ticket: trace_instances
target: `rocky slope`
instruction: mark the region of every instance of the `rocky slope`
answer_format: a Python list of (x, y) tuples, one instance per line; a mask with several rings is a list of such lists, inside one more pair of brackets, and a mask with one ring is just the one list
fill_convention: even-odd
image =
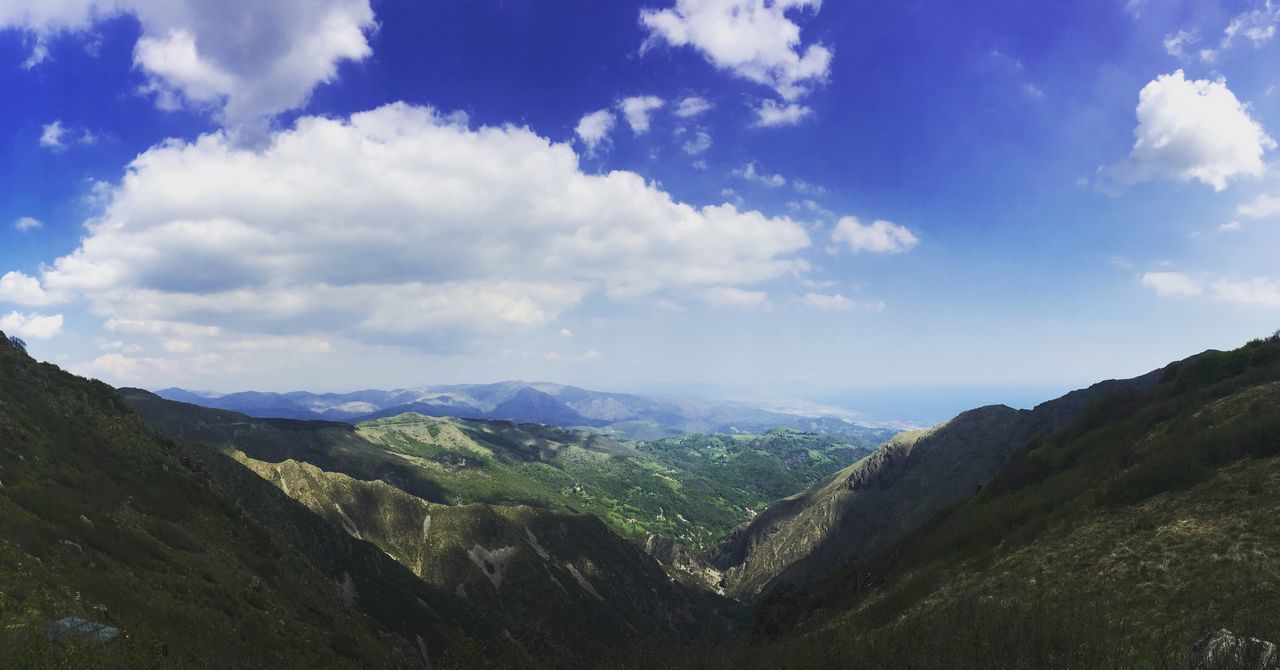
[[(737, 609), (732, 602), (672, 579), (641, 547), (618, 536), (593, 515), (537, 507), (470, 503), (458, 500), (458, 476), (478, 492), (510, 480), (514, 488), (498, 492), (519, 499), (521, 482), (513, 469), (551, 461), (564, 449), (589, 454), (589, 460), (632, 456), (633, 450), (607, 437), (538, 426), (418, 418), (382, 421), (356, 428), (343, 424), (260, 419), (168, 401), (131, 388), (124, 393), (150, 423), (200, 452), (221, 485), (243, 499), (247, 509), (283, 534), (337, 582), (353, 607), (364, 608), (412, 641), (420, 637), (431, 655), (448, 646), (454, 629), (506, 656), (544, 664), (579, 663), (603, 649), (642, 638), (695, 638), (724, 634)], [(348, 545), (378, 548), (390, 567)], [(413, 493), (419, 490), (438, 495), (434, 501)], [(499, 460), (504, 467), (483, 467)]]
[(724, 574), (723, 585), (727, 593), (742, 600), (755, 600), (774, 587), (802, 585), (847, 563), (869, 557), (936, 514), (975, 493), (1033, 435), (1055, 429), (1077, 418), (1096, 400), (1119, 388), (1145, 389), (1155, 384), (1164, 373), (1157, 371), (1132, 380), (1103, 382), (1042, 404), (1031, 410), (1017, 410), (1001, 405), (966, 411), (952, 420), (928, 430), (901, 433), (871, 455), (805, 491), (779, 501), (748, 524), (738, 529), (725, 543), (705, 553), (703, 559)]

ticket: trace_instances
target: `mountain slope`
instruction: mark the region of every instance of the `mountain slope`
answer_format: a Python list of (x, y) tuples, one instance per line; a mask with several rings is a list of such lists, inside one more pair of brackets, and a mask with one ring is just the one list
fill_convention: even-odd
[(637, 638), (704, 638), (724, 632), (727, 603), (670, 580), (660, 566), (635, 546), (617, 537), (593, 516), (556, 513), (532, 508), (482, 505), (450, 506), (427, 503), (384, 483), (359, 481), (291, 460), (280, 463), (265, 463), (238, 456), (250, 469), (349, 534), (377, 545), (427, 584), (456, 595), (462, 608), (473, 610), (495, 629), (503, 630), (521, 651), (540, 659), (575, 657)]
[(862, 424), (831, 416), (802, 416), (770, 411), (744, 403), (695, 401), (593, 391), (565, 385), (513, 381), (479, 385), (449, 385), (387, 391), (368, 390), (345, 394), (281, 393), (243, 392), (220, 396), (205, 396), (174, 388), (157, 391), (162, 398), (234, 411), (256, 417), (361, 422), (411, 413), (452, 418), (503, 420), (552, 426), (593, 428), (628, 439), (657, 439), (685, 433), (751, 434), (781, 428), (840, 436), (861, 446), (875, 447), (893, 434), (888, 428)]
[(1118, 388), (1144, 389), (1156, 383), (1162, 373), (1158, 371), (1133, 380), (1103, 382), (1025, 411), (998, 405), (971, 410), (929, 430), (904, 432), (869, 456), (810, 489), (777, 502), (748, 525), (737, 530), (724, 544), (706, 553), (705, 560), (724, 573), (727, 593), (749, 601), (782, 584), (804, 584), (850, 561), (868, 557), (939, 512), (974, 493), (1034, 434), (1061, 426), (1080, 415), (1095, 400)]
[[(1271, 667), (1223, 658), (1211, 664), (1191, 653), (1192, 644), (1221, 628), (1272, 642), (1280, 637), (1280, 535), (1275, 520), (1280, 513), (1280, 334), (1230, 352), (1209, 352), (1166, 367), (1154, 384), (1139, 388), (1115, 386), (1071, 421), (1029, 439), (980, 491), (950, 507), (874, 555), (852, 561), (799, 588), (775, 590), (759, 611), (754, 642), (749, 648), (681, 649), (646, 653), (647, 663), (676, 667), (723, 668), (823, 667), (1088, 668)], [(642, 667), (624, 660), (613, 667)]]
[(41, 663), (35, 657), (75, 653), (41, 647), (41, 633), (50, 621), (71, 616), (111, 623), (133, 635), (121, 664), (136, 666), (170, 663), (186, 667), (242, 665), (391, 666), (414, 659), (407, 645), (367, 618), (344, 607), (333, 583), (201, 477), (179, 449), (154, 436), (112, 388), (66, 374), (50, 364), (38, 364), (0, 335), (0, 632), (0, 662)]

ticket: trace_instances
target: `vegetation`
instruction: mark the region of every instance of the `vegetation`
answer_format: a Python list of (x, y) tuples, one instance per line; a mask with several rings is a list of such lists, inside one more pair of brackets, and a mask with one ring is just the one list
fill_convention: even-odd
[(1280, 338), (1272, 336), (1231, 352), (1210, 352), (1171, 367), (1159, 384), (1146, 391), (1117, 390), (1098, 401), (1079, 419), (1058, 430), (1033, 437), (984, 489), (909, 534), (873, 559), (853, 563), (801, 590), (776, 592), (761, 609), (748, 653), (735, 646), (677, 650), (670, 667), (978, 667), (1147, 668), (1180, 667), (1191, 644), (1217, 628), (1274, 641), (1280, 638), (1280, 529), (1274, 522), (1280, 510)]
[(757, 510), (771, 502), (793, 494), (869, 455), (873, 449), (851, 443), (847, 438), (781, 429), (775, 429), (763, 435), (720, 435), (692, 434), (640, 443), (638, 450), (664, 465), (698, 475), (716, 483), (738, 495), (737, 502)]
[[(178, 667), (298, 665), (325, 666), (394, 665), (412, 652), (368, 619), (343, 607), (332, 582), (200, 476), (179, 449), (152, 435), (114, 389), (66, 374), (51, 365), (39, 364), (0, 337), (0, 561), (0, 667), (83, 667), (82, 660), (101, 652), (102, 662), (141, 667), (168, 664)], [(41, 641), (47, 624), (68, 616), (104, 622), (128, 632), (129, 643), (96, 650), (49, 647)]]
[(434, 418), (410, 414), (360, 424), (357, 432), (369, 441), (414, 458), (427, 469), (449, 503), (521, 504), (593, 513), (623, 537), (641, 539), (651, 533), (676, 539), (699, 551), (718, 542), (770, 501), (799, 490), (818, 476), (834, 471), (866, 452), (835, 438), (780, 430), (761, 437), (689, 436), (636, 445), (581, 431), (524, 424)]

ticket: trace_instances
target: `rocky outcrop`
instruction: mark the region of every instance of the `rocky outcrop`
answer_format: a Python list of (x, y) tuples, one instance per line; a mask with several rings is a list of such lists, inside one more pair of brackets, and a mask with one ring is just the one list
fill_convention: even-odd
[(1242, 636), (1225, 629), (1221, 629), (1207, 635), (1191, 647), (1186, 670), (1207, 670), (1221, 668), (1229, 668), (1233, 670), (1264, 670), (1274, 667), (1274, 663), (1277, 659), (1277, 647), (1273, 643), (1255, 638)]

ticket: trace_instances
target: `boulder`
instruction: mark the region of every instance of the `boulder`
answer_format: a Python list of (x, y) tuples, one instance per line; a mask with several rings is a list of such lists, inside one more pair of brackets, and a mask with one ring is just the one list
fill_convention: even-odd
[(1228, 630), (1222, 629), (1207, 635), (1191, 647), (1187, 666), (1188, 670), (1265, 670), (1273, 667), (1277, 658), (1277, 646), (1270, 642), (1235, 634)]

